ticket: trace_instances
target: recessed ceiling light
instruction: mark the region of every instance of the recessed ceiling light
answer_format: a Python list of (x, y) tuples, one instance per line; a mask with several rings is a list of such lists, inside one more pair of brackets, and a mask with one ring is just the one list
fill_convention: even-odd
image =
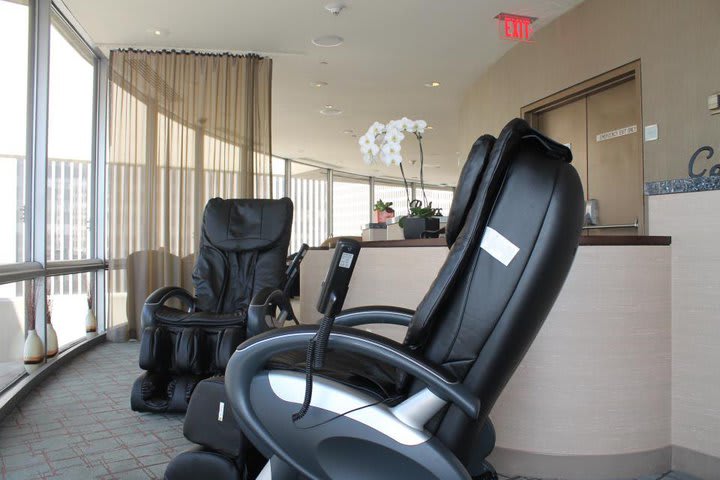
[(321, 108), (320, 113), (327, 116), (335, 116), (339, 115), (343, 113), (342, 110), (336, 108), (331, 105), (327, 105), (322, 110)]
[(348, 134), (348, 135), (353, 133), (353, 130), (349, 129), (347, 129), (343, 131), (344, 134)]
[(323, 65), (328, 65), (328, 62), (326, 61), (321, 61), (320, 64)]
[(342, 37), (335, 35), (324, 35), (326, 36), (321, 36), (313, 39), (312, 42), (315, 45), (321, 47), (335, 47), (343, 44), (344, 40)]
[(146, 31), (150, 33), (155, 36), (164, 36), (168, 34), (168, 31), (163, 29), (157, 28), (151, 28)]
[(434, 81), (430, 82), (428, 82), (423, 85), (430, 88), (440, 87), (440, 82)]
[(434, 128), (431, 126), (426, 126), (426, 130), (431, 130)]
[(315, 81), (311, 83), (311, 86), (318, 87), (318, 88), (327, 86), (328, 84), (327, 82), (321, 81)]

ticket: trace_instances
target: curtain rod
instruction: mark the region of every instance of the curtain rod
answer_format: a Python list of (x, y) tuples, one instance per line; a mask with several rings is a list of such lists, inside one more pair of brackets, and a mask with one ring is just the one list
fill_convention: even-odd
[(268, 57), (253, 53), (241, 54), (237, 54), (226, 52), (201, 52), (183, 49), (161, 49), (157, 50), (151, 49), (139, 49), (138, 48), (128, 48), (110, 49), (111, 52), (149, 53), (156, 54), (169, 54), (192, 55), (202, 56), (221, 57), (250, 58), (265, 59), (270, 57)]

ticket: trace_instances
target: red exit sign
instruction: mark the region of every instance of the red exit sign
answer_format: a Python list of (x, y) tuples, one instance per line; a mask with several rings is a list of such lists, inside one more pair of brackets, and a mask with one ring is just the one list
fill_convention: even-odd
[(532, 23), (538, 18), (504, 13), (500, 13), (495, 17), (498, 21), (498, 30), (501, 38), (515, 41), (526, 42), (532, 42), (533, 32)]

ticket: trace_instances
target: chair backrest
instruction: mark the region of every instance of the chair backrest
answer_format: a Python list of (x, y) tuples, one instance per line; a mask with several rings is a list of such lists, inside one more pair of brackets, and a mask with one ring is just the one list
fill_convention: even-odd
[(534, 339), (561, 289), (574, 258), (582, 228), (583, 214), (583, 192), (578, 174), (569, 163), (572, 157), (569, 150), (532, 129), (525, 121), (517, 119), (510, 122), (499, 136), (485, 165), (464, 223), (438, 276), (418, 308), (409, 328), (405, 343), (429, 360), (451, 372), (481, 398), (482, 408), (480, 419), (472, 423), (456, 408), (450, 407), (430, 425), (431, 430), (464, 462), (472, 457), (473, 444), (494, 403)]
[(278, 200), (258, 199), (231, 199), (213, 198), (207, 203), (203, 216), (202, 233), (193, 276), (198, 308), (204, 311), (216, 313), (232, 313), (246, 310), (254, 294), (264, 288), (279, 288), (283, 285), (293, 217), (293, 205), (290, 199), (284, 198)]

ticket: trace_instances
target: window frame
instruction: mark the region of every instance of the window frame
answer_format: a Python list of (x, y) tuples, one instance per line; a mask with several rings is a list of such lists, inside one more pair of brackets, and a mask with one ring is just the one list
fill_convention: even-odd
[[(46, 281), (47, 277), (93, 272), (95, 293), (93, 309), (98, 321), (98, 334), (104, 333), (106, 325), (105, 286), (105, 272), (107, 265), (105, 254), (105, 175), (108, 80), (108, 60), (90, 40), (61, 2), (56, 4), (50, 0), (28, 0), (28, 73), (26, 147), (25, 246), (24, 262), (0, 265), (0, 284), (34, 280), (36, 294), (35, 325), (43, 325), (37, 331), (45, 346)], [(53, 21), (59, 31), (81, 55), (91, 61), (93, 68), (93, 106), (90, 187), (90, 258), (86, 259), (48, 262), (46, 250), (49, 230), (47, 225), (48, 147), (48, 131), (50, 47), (50, 35)], [(89, 339), (82, 338), (64, 347), (68, 349)], [(25, 316), (25, 333), (31, 320)], [(0, 393), (11, 386), (0, 384)]]

